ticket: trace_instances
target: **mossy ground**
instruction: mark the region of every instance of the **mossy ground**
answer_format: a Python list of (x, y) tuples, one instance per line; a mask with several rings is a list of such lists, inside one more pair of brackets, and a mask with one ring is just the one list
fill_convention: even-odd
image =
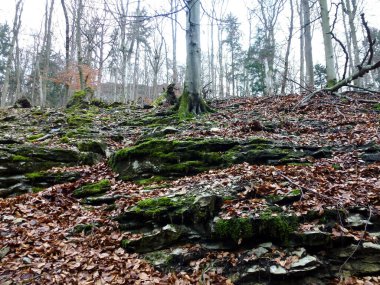
[(215, 234), (215, 238), (220, 239), (232, 240), (236, 243), (241, 243), (242, 240), (246, 240), (252, 238), (254, 235), (254, 231), (253, 226), (249, 218), (232, 218), (230, 219), (220, 219), (215, 223), (214, 228)]

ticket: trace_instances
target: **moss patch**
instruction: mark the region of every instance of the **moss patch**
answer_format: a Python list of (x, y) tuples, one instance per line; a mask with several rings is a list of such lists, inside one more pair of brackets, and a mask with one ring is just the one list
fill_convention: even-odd
[(108, 191), (110, 189), (111, 185), (110, 181), (106, 179), (105, 179), (93, 184), (88, 184), (81, 187), (77, 189), (73, 192), (73, 196), (77, 198), (82, 198), (86, 197), (99, 195), (104, 193)]
[(293, 216), (286, 216), (281, 213), (275, 213), (275, 214), (270, 211), (266, 211), (260, 215), (259, 224), (259, 235), (270, 239), (276, 241), (287, 243), (289, 239), (290, 234), (296, 230), (298, 226), (298, 221), (297, 217)]
[(221, 239), (225, 239), (234, 241), (236, 243), (240, 243), (243, 239), (245, 240), (253, 237), (254, 233), (252, 224), (250, 219), (244, 218), (232, 218), (227, 220), (219, 219), (215, 224), (214, 229), (215, 233), (215, 237)]
[(11, 158), (11, 160), (15, 162), (19, 161), (21, 162), (26, 161), (30, 161), (30, 158), (22, 155), (13, 155)]

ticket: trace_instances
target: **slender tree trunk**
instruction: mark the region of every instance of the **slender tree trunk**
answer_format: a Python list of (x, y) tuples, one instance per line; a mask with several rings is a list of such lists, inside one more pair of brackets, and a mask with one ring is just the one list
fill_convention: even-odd
[(288, 76), (289, 63), (289, 59), (291, 44), (293, 35), (294, 23), (294, 13), (293, 0), (289, 0), (290, 6), (290, 21), (289, 34), (287, 47), (285, 57), (284, 71), (281, 89), (281, 94), (285, 94), (286, 85)]
[(14, 55), (14, 51), (16, 47), (16, 43), (21, 25), (21, 18), (23, 10), (23, 0), (19, 0), (16, 4), (16, 8), (14, 17), (12, 33), (13, 33), (6, 65), (4, 80), (2, 92), (2, 97), (0, 101), (0, 106), (3, 107), (8, 103), (9, 98), (10, 94), (9, 95), (10, 76), (12, 69), (12, 64)]
[(306, 84), (308, 88), (313, 89), (314, 87), (314, 67), (313, 60), (312, 45), (311, 26), (310, 13), (309, 0), (301, 0), (302, 2), (303, 7), (304, 27), (305, 51), (306, 73)]
[(83, 70), (83, 57), (82, 53), (81, 32), (81, 22), (83, 14), (83, 0), (79, 0), (78, 7), (77, 6), (76, 26), (76, 36), (77, 56), (78, 67), (79, 77), (80, 89), (83, 90), (85, 89), (85, 82)]
[[(358, 67), (361, 63), (360, 64), (359, 51), (359, 47), (358, 43), (356, 27), (354, 22), (357, 11), (357, 1), (355, 0), (346, 0), (346, 9), (348, 16), (349, 20), (350, 32), (352, 43), (353, 50), (354, 54), (354, 63), (355, 67)], [(354, 80), (354, 84), (358, 86), (362, 86), (362, 82), (361, 78), (358, 78)]]
[(299, 3), (297, 3), (299, 19), (300, 23), (301, 30), (300, 33), (300, 92), (303, 92), (305, 85), (305, 50), (304, 45), (305, 41), (304, 36), (304, 27), (303, 6), (301, 2)]
[(329, 13), (328, 9), (327, 0), (319, 0), (321, 10), (322, 22), (322, 29), (324, 42), (325, 60), (326, 64), (327, 80), (327, 87), (330, 87), (336, 84), (336, 75), (334, 63), (334, 53), (331, 36), (330, 33), (330, 24)]
[(218, 51), (219, 71), (219, 96), (220, 98), (224, 98), (224, 75), (223, 56), (223, 43), (222, 39), (223, 35), (222, 36), (223, 30), (221, 24), (219, 24), (218, 27)]
[[(70, 27), (68, 14), (67, 9), (65, 4), (65, 0), (61, 0), (61, 5), (64, 13), (65, 23), (65, 68), (66, 72), (68, 72), (70, 59)], [(61, 101), (62, 105), (65, 105), (68, 99), (69, 91), (69, 85), (68, 78), (66, 78), (65, 81), (64, 86), (65, 84), (65, 89), (64, 96)]]
[[(177, 25), (178, 13), (176, 13), (171, 17), (173, 17), (171, 21), (172, 37), (173, 55), (172, 53), (173, 59), (173, 79), (172, 77), (173, 83), (178, 83), (178, 78), (177, 59)], [(175, 0), (171, 0), (171, 10), (174, 11), (174, 10), (177, 6), (177, 1)]]

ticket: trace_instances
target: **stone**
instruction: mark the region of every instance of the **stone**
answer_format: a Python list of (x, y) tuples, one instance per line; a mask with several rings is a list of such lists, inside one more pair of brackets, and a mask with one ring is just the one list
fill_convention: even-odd
[(269, 270), (271, 274), (276, 275), (285, 275), (287, 274), (287, 270), (280, 266), (276, 265), (272, 265)]
[(259, 247), (257, 248), (252, 250), (251, 253), (252, 253), (258, 258), (259, 258), (263, 255), (269, 252), (268, 249), (267, 249), (263, 247)]
[(145, 235), (135, 240), (122, 240), (122, 247), (127, 250), (140, 253), (145, 253), (154, 251), (165, 248), (180, 240), (186, 230), (186, 227), (175, 225), (169, 224), (157, 231), (157, 232)]
[(10, 251), (10, 247), (7, 246), (0, 249), (0, 260), (6, 256)]
[(350, 227), (357, 228), (363, 228), (367, 226), (368, 225), (372, 225), (372, 222), (371, 222), (366, 219), (360, 214), (350, 214), (347, 218), (347, 223)]
[(174, 134), (179, 132), (180, 131), (176, 128), (172, 126), (167, 126), (169, 127), (165, 127), (164, 130), (163, 128), (161, 132), (165, 135), (170, 134)]
[(312, 266), (316, 264), (317, 262), (317, 258), (313, 256), (307, 256), (305, 257), (300, 259), (291, 265), (291, 268), (297, 268), (301, 267)]
[(326, 246), (330, 246), (331, 244), (331, 237), (329, 233), (318, 231), (307, 231), (309, 232), (304, 232), (297, 235), (300, 237), (301, 241), (300, 241), (302, 245), (312, 247)]

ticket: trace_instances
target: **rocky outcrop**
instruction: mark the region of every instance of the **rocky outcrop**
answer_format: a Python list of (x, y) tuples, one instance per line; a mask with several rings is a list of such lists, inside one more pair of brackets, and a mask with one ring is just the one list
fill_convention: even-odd
[(298, 147), (294, 146), (277, 144), (271, 141), (263, 139), (254, 139), (244, 142), (218, 139), (173, 141), (162, 139), (149, 139), (132, 147), (121, 150), (112, 155), (110, 160), (110, 164), (114, 170), (118, 172), (122, 178), (128, 180), (145, 179), (154, 176), (165, 178), (194, 174), (214, 168), (219, 168), (239, 163), (246, 162), (254, 164), (283, 164), (301, 162), (310, 157), (318, 158), (330, 156), (331, 152), (330, 149), (310, 146), (304, 147)]
[(93, 164), (101, 159), (101, 155), (91, 152), (83, 152), (68, 149), (44, 147), (32, 145), (10, 145), (0, 145), (0, 197), (4, 197), (33, 191), (37, 191), (42, 188), (59, 183), (74, 181), (81, 176), (77, 173), (50, 173), (45, 171), (52, 167), (61, 166), (71, 166), (83, 164)]

